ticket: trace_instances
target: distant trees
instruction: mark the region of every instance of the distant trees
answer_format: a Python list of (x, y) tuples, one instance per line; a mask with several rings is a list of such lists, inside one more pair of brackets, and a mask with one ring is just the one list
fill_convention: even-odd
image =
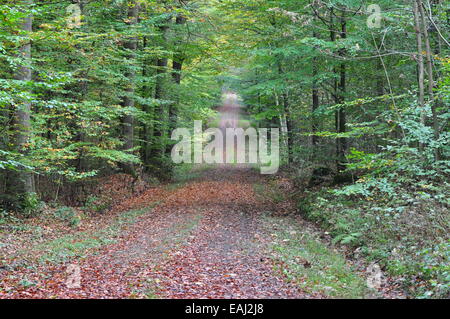
[[(380, 151), (390, 143), (406, 145), (413, 148), (420, 146), (418, 151), (428, 158), (429, 151), (434, 153), (434, 161), (442, 159), (443, 141), (448, 138), (442, 135), (447, 111), (443, 106), (449, 102), (443, 102), (443, 91), (438, 89), (436, 84), (445, 80), (442, 71), (445, 67), (444, 56), (448, 55), (449, 47), (442, 46), (449, 34), (447, 21), (448, 13), (443, 10), (442, 4), (438, 1), (413, 0), (408, 2), (396, 1), (383, 1), (377, 4), (377, 10), (371, 12), (363, 1), (286, 1), (279, 3), (268, 1), (263, 4), (248, 0), (239, 5), (226, 3), (222, 6), (231, 17), (232, 30), (241, 29), (239, 34), (229, 34), (229, 41), (238, 40), (246, 44), (233, 51), (238, 55), (251, 49), (249, 72), (243, 71), (244, 80), (241, 86), (248, 104), (256, 105), (257, 118), (270, 120), (273, 115), (274, 104), (282, 119), (285, 109), (281, 109), (283, 94), (289, 91), (290, 114), (288, 118), (293, 138), (288, 147), (293, 149), (292, 159), (285, 158), (292, 166), (331, 166), (338, 172), (346, 171), (353, 151), (359, 149), (369, 152)], [(395, 138), (387, 141), (387, 136)], [(418, 125), (414, 130), (411, 125)]]

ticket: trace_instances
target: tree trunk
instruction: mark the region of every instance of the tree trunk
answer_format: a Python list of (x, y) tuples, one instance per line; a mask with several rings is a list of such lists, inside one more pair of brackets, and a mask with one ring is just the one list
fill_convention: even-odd
[[(314, 135), (318, 132), (318, 125), (315, 113), (319, 106), (319, 93), (317, 84), (318, 66), (318, 61), (317, 57), (313, 57), (312, 74), (313, 78), (312, 87), (312, 101), (311, 118), (312, 134), (311, 139), (311, 143), (313, 150), (313, 154), (315, 154), (315, 149), (318, 143), (318, 136)], [(317, 32), (313, 31), (313, 37), (318, 38)]]
[(286, 120), (287, 137), (288, 151), (288, 163), (292, 165), (293, 159), (293, 128), (291, 116), (290, 111), (289, 96), (288, 94), (285, 90), (282, 94), (283, 105), (284, 107), (284, 112)]
[[(14, 133), (14, 148), (21, 153), (25, 155), (31, 132), (31, 101), (25, 100), (18, 105), (14, 115), (13, 125)], [(32, 16), (31, 14), (25, 18), (21, 26), (21, 29), (27, 42), (21, 46), (19, 50), (19, 54), (22, 60), (14, 74), (15, 80), (22, 81), (32, 81), (31, 60), (31, 43), (28, 37), (32, 31)], [(27, 194), (35, 192), (33, 177), (32, 173), (22, 169), (17, 172), (11, 172), (8, 175), (8, 186), (7, 184), (8, 193), (13, 196), (12, 200), (16, 202), (20, 201), (21, 197), (26, 196)], [(25, 5), (30, 6), (33, 4), (33, 0), (24, 1)]]
[[(337, 155), (338, 163), (337, 167), (340, 172), (345, 169), (344, 163), (346, 162), (347, 142), (346, 138), (340, 137), (337, 141)], [(343, 104), (345, 100), (346, 86), (346, 65), (343, 61), (340, 66), (340, 76), (338, 98), (339, 96), (339, 104)], [(337, 133), (346, 133), (346, 115), (345, 110), (342, 106), (337, 112), (338, 119), (337, 120)], [(346, 39), (347, 35), (346, 26), (346, 22), (344, 17), (342, 17), (341, 24), (341, 38)], [(341, 49), (339, 54), (343, 57), (346, 54), (345, 49)]]
[[(174, 54), (173, 63), (173, 67), (172, 76), (174, 83), (179, 85), (181, 81), (181, 73), (184, 60), (184, 56), (181, 52), (177, 52)], [(183, 15), (178, 15), (176, 18), (176, 25), (183, 25), (186, 23), (186, 19)]]
[[(160, 102), (166, 98), (167, 72), (168, 61), (167, 57), (158, 57), (156, 64), (157, 68), (156, 73), (155, 91), (154, 98), (158, 101), (154, 111), (156, 121), (154, 124), (153, 138), (150, 155), (152, 164), (148, 168), (152, 173), (165, 180), (170, 179), (171, 171), (164, 157), (166, 149), (166, 145), (164, 140), (165, 136), (166, 127), (164, 123), (167, 115), (168, 111), (162, 103)], [(162, 46), (164, 46), (167, 41), (167, 37), (168, 25), (163, 25), (159, 27), (162, 38)]]
[[(417, 46), (417, 53), (418, 75), (418, 86), (419, 90), (418, 103), (422, 113), (421, 117), (421, 121), (423, 125), (425, 125), (426, 117), (425, 119), (424, 106), (425, 102), (424, 101), (424, 65), (422, 51), (423, 53), (422, 36), (421, 25), (419, 17), (419, 0), (414, 0), (413, 6), (413, 10), (415, 27)], [(423, 151), (423, 145), (420, 145), (420, 147)]]
[[(346, 64), (342, 61), (339, 67), (339, 83), (336, 77), (333, 84), (335, 104), (340, 104), (344, 103), (346, 90)], [(345, 168), (347, 145), (347, 139), (342, 137), (336, 138), (336, 165), (338, 172), (344, 170)], [(342, 106), (335, 113), (335, 128), (337, 133), (346, 133), (346, 114)], [(346, 21), (343, 15), (340, 22), (341, 26), (340, 37), (343, 39), (347, 38)], [(332, 23), (330, 29), (330, 36), (332, 42), (336, 41), (336, 32)], [(345, 49), (339, 49), (339, 55), (344, 57), (346, 53)], [(337, 68), (334, 66), (333, 71), (337, 77), (338, 72)]]
[[(428, 78), (428, 97), (430, 102), (432, 113), (432, 117), (434, 137), (436, 141), (439, 139), (439, 128), (436, 108), (436, 104), (434, 100), (433, 92), (434, 86), (433, 67), (431, 50), (430, 41), (428, 30), (428, 25), (427, 23), (422, 0), (417, 0), (418, 6), (419, 11), (423, 28), (423, 33), (425, 45), (426, 55), (426, 59)], [(434, 152), (436, 160), (440, 160), (440, 153), (437, 147)]]
[[(154, 109), (153, 105), (149, 105), (146, 103), (143, 107), (147, 117), (143, 124), (141, 135), (142, 145), (141, 154), (142, 160), (145, 166), (149, 165), (151, 162), (151, 152), (153, 133), (153, 126), (152, 121), (154, 118)], [(144, 60), (143, 66), (142, 73), (143, 78), (147, 78), (155, 76), (156, 73), (151, 66), (156, 64), (156, 59), (148, 59), (148, 58)], [(154, 86), (146, 84), (142, 88), (142, 96), (145, 98), (149, 98), (154, 96)], [(148, 38), (144, 37), (143, 42), (144, 51), (148, 45)]]
[[(155, 109), (155, 113), (158, 117), (158, 123), (155, 123), (154, 136), (155, 139), (159, 139), (159, 141), (155, 140), (152, 144), (152, 156), (161, 157), (162, 155), (161, 153), (164, 147), (162, 143), (162, 139), (164, 136), (164, 127), (163, 120), (164, 108), (159, 102)], [(168, 58), (158, 58), (157, 63), (157, 74), (154, 99), (158, 100), (162, 100), (165, 95), (164, 92), (165, 78), (168, 62)]]
[[(179, 51), (174, 54), (173, 58), (172, 67), (172, 80), (176, 85), (180, 85), (181, 81), (181, 74), (183, 66), (184, 58), (183, 54)], [(175, 94), (174, 102), (169, 105), (169, 118), (168, 131), (170, 136), (172, 131), (176, 128), (177, 120), (178, 109), (179, 99), (176, 92)], [(186, 23), (186, 18), (179, 14), (176, 18), (176, 25), (182, 25)], [(166, 146), (166, 155), (170, 156), (172, 148), (172, 144), (168, 143)]]
[[(123, 148), (125, 150), (131, 150), (134, 146), (134, 116), (131, 114), (125, 114), (122, 120), (123, 128), (123, 137), (124, 141)], [(126, 72), (126, 76), (128, 79), (128, 84), (126, 90), (126, 95), (122, 99), (122, 106), (126, 108), (131, 108), (135, 106), (135, 102), (132, 96), (135, 90), (134, 85), (135, 73), (132, 69)], [(134, 1), (130, 1), (128, 4), (128, 15), (129, 25), (133, 25), (137, 23), (138, 19), (139, 11), (139, 5)], [(130, 60), (134, 59), (135, 55), (132, 51), (136, 51), (137, 47), (137, 38), (132, 38), (127, 40), (124, 44), (124, 48), (129, 50), (132, 52), (127, 56)], [(123, 166), (124, 171), (134, 175), (134, 169), (132, 164), (127, 164)]]
[[(288, 94), (287, 89), (286, 89), (282, 91), (281, 95), (283, 108), (283, 112), (285, 116), (286, 120), (286, 133), (287, 147), (288, 157), (287, 159), (289, 164), (293, 163), (292, 162), (293, 148), (293, 133), (292, 129), (293, 129), (292, 121), (290, 111), (289, 97)], [(278, 61), (278, 74), (281, 76), (284, 72), (281, 63), (281, 61)]]

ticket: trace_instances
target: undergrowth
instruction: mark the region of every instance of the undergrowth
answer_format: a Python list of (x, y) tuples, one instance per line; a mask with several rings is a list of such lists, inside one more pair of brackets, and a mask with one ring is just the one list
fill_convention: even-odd
[(307, 230), (303, 228), (290, 217), (284, 218), (269, 216), (265, 216), (266, 227), (271, 233), (271, 248), (274, 252), (274, 270), (282, 276), (285, 280), (294, 284), (306, 292), (312, 294), (319, 294), (334, 298), (365, 298), (370, 292), (363, 278), (356, 273), (346, 262), (345, 257), (312, 236)]
[(33, 256), (37, 256), (38, 262), (43, 263), (51, 262), (52, 263), (63, 263), (75, 257), (83, 258), (94, 252), (98, 248), (108, 244), (114, 243), (118, 234), (123, 227), (128, 224), (133, 224), (139, 216), (148, 213), (155, 204), (151, 206), (140, 210), (127, 211), (121, 214), (110, 224), (107, 227), (92, 231), (78, 232), (50, 240), (18, 252), (18, 256), (27, 256), (31, 250)]

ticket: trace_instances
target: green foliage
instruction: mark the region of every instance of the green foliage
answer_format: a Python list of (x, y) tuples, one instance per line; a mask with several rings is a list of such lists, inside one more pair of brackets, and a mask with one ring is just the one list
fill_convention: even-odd
[[(295, 223), (288, 220), (284, 220), (281, 228), (280, 220), (269, 217), (266, 217), (267, 224), (263, 226), (271, 232), (273, 237), (271, 247), (277, 254), (273, 262), (275, 271), (279, 271), (285, 280), (298, 285), (308, 292), (319, 292), (331, 298), (364, 298), (370, 293), (366, 286), (364, 280), (350, 268), (343, 257), (316, 239), (304, 229), (299, 229), (293, 226)], [(275, 224), (277, 225), (276, 229), (272, 229)]]
[[(385, 153), (376, 154), (365, 154), (361, 152), (353, 151), (351, 159), (355, 161), (350, 163), (348, 167), (353, 170), (362, 170), (367, 173), (354, 184), (316, 194), (302, 200), (299, 204), (302, 212), (309, 218), (320, 221), (334, 237), (334, 242), (362, 248), (366, 255), (385, 264), (390, 273), (411, 279), (418, 278), (426, 283), (427, 291), (413, 290), (414, 295), (439, 297), (448, 293), (448, 279), (445, 274), (449, 266), (448, 251), (448, 236), (450, 228), (450, 219), (448, 213), (448, 198), (447, 193), (449, 185), (442, 172), (429, 166), (419, 152), (411, 152), (411, 148), (400, 147), (387, 147)], [(384, 161), (392, 157), (388, 164)], [(437, 247), (432, 250), (427, 247)]]
[(427, 278), (430, 278), (431, 289), (421, 293), (423, 297), (446, 297), (450, 292), (450, 240), (446, 241), (433, 247), (422, 250), (419, 254), (423, 259), (425, 261), (420, 265), (422, 274)]
[(45, 205), (40, 199), (38, 195), (35, 193), (25, 193), (21, 201), (21, 213), (26, 217), (31, 217), (40, 212), (41, 212)]
[(25, 278), (26, 279), (23, 279), (19, 281), (19, 285), (20, 285), (24, 288), (28, 288), (34, 286), (36, 286), (37, 283), (33, 281), (31, 281)]
[[(23, 212), (30, 217), (41, 209), (39, 183), (35, 193), (11, 186), (21, 173), (32, 172), (36, 180), (58, 185), (58, 192), (71, 182), (79, 182), (120, 171), (135, 174), (141, 171), (163, 180), (188, 178), (182, 168), (173, 166), (170, 157), (170, 131), (175, 127), (191, 127), (194, 119), (217, 126), (215, 110), (223, 90), (236, 90), (242, 96), (243, 114), (240, 126), (282, 128), (282, 164), (304, 175), (307, 168), (328, 167), (336, 174), (349, 173), (357, 182), (319, 192), (301, 200), (299, 210), (328, 227), (336, 243), (365, 248), (369, 258), (381, 258), (393, 273), (423, 275), (430, 296), (441, 296), (447, 288), (444, 256), (448, 237), (448, 178), (450, 171), (450, 134), (448, 124), (450, 117), (450, 69), (449, 50), (448, 5), (441, 1), (425, 7), (427, 21), (430, 14), (439, 30), (428, 27), (434, 80), (427, 71), (421, 84), (426, 92), (419, 93), (418, 63), (426, 47), (418, 48), (411, 2), (380, 0), (382, 21), (379, 28), (370, 28), (364, 0), (284, 0), (138, 1), (140, 9), (136, 22), (129, 14), (130, 1), (84, 1), (80, 27), (73, 28), (67, 24), (67, 1), (40, 1), (30, 6), (20, 2), (1, 2), (0, 11), (0, 187), (2, 207)], [(31, 105), (29, 127), (18, 127), (16, 119), (27, 105)], [(84, 209), (95, 212), (105, 210), (101, 200), (89, 197)], [(31, 80), (17, 80), (19, 67), (28, 68), (32, 75)], [(32, 15), (33, 19), (32, 33), (22, 29), (23, 19)], [(63, 209), (56, 217), (71, 224), (74, 217)], [(31, 42), (31, 59), (20, 53), (20, 48)], [(285, 198), (276, 190), (271, 196), (275, 203)], [(404, 252), (401, 258), (388, 253), (396, 248)], [(173, 67), (182, 61), (181, 73)], [(424, 269), (425, 259), (434, 267)], [(428, 93), (427, 82), (434, 85)], [(180, 84), (173, 79), (181, 75)]]
[(24, 170), (30, 170), (34, 169), (30, 166), (26, 165), (20, 161), (16, 159), (24, 156), (22, 155), (17, 153), (6, 151), (0, 150), (0, 171), (3, 170), (16, 170), (16, 171), (21, 169)]
[[(214, 78), (223, 71), (222, 67), (215, 66), (213, 61), (198, 63), (198, 57), (213, 54), (214, 48), (202, 38), (192, 39), (189, 34), (190, 30), (201, 33), (212, 35), (211, 26), (195, 18), (194, 10), (203, 10), (203, 4), (185, 6), (174, 2), (140, 1), (139, 22), (133, 25), (128, 22), (126, 1), (106, 1), (84, 2), (80, 27), (71, 28), (67, 22), (67, 2), (41, 2), (35, 5), (5, 4), (0, 5), (0, 17), (3, 28), (0, 32), (0, 121), (1, 125), (0, 150), (0, 174), (6, 177), (10, 171), (30, 170), (44, 179), (57, 183), (63, 188), (65, 183), (86, 180), (103, 172), (110, 172), (143, 165), (148, 172), (164, 179), (171, 179), (172, 167), (166, 153), (156, 154), (152, 147), (168, 148), (169, 141), (168, 108), (175, 107), (181, 127), (193, 119), (209, 120), (215, 113), (211, 109), (221, 96), (221, 84)], [(31, 103), (32, 109), (28, 141), (19, 151), (15, 145), (16, 129), (11, 120), (15, 113), (23, 103)], [(135, 133), (132, 148), (124, 150), (123, 121), (125, 116), (133, 116)], [(183, 80), (179, 85), (171, 82), (172, 67), (171, 62), (176, 54), (183, 63)], [(25, 62), (32, 70), (32, 81), (18, 81), (14, 76), (17, 66)], [(17, 56), (18, 49), (30, 37), (32, 41), (30, 62)], [(21, 30), (21, 20), (33, 13), (33, 32), (28, 33)], [(177, 25), (174, 18), (182, 14), (191, 26)], [(131, 39), (136, 39), (138, 49), (133, 52), (124, 44)], [(167, 67), (156, 70), (157, 60), (168, 60)], [(162, 133), (156, 136), (155, 129), (157, 125), (162, 126)], [(124, 97), (134, 101), (129, 105), (124, 105)], [(162, 27), (167, 27), (169, 31), (165, 35)], [(156, 96), (157, 85), (162, 94)]]
[[(299, 208), (307, 217), (318, 221), (329, 230), (333, 237), (334, 242), (361, 248), (363, 253), (371, 259), (381, 262), (392, 275), (405, 277), (413, 294), (419, 297), (443, 297), (449, 293), (448, 272), (450, 261), (448, 257), (448, 244), (450, 229), (450, 218), (448, 214), (448, 185), (449, 160), (435, 160), (436, 149), (447, 159), (449, 150), (448, 142), (449, 136), (447, 131), (442, 132), (436, 141), (432, 130), (421, 123), (421, 112), (417, 111), (417, 106), (406, 102), (398, 124), (404, 135), (398, 139), (387, 138), (378, 153), (369, 153), (362, 150), (352, 149), (347, 157), (347, 171), (360, 177), (356, 183), (322, 192), (317, 196), (312, 194), (300, 201)], [(385, 111), (382, 116), (388, 119), (393, 117), (392, 111)], [(417, 285), (418, 280), (426, 284), (422, 286)], [(443, 112), (441, 117), (445, 117), (447, 113)]]
[(103, 212), (110, 207), (110, 204), (108, 200), (102, 199), (94, 195), (89, 195), (91, 196), (88, 196), (84, 205), (82, 208), (88, 212), (95, 213), (101, 213)]
[[(67, 261), (74, 257), (83, 257), (91, 254), (97, 249), (102, 246), (114, 243), (119, 232), (124, 225), (135, 223), (136, 218), (148, 212), (151, 207), (145, 209), (125, 212), (119, 215), (113, 222), (105, 228), (98, 229), (94, 231), (78, 232), (74, 234), (69, 234), (64, 236), (38, 245), (33, 248), (36, 251), (40, 251), (43, 253), (39, 256), (39, 260), (43, 262), (62, 263)], [(71, 215), (66, 208), (62, 209), (66, 211), (63, 215)]]
[(55, 218), (61, 221), (65, 222), (71, 227), (76, 227), (80, 224), (81, 218), (76, 213), (73, 208), (64, 206), (57, 208), (53, 213)]

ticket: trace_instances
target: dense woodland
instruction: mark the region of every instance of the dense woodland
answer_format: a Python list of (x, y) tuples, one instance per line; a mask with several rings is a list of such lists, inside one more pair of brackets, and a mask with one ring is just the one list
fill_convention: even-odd
[[(370, 260), (376, 260), (391, 274), (426, 282), (412, 292), (425, 297), (448, 296), (450, 281), (449, 258), (449, 190), (450, 20), (450, 3), (440, 0), (240, 0), (25, 0), (0, 2), (0, 220), (13, 216), (30, 217), (40, 213), (42, 201), (59, 203), (61, 195), (76, 191), (99, 177), (122, 173), (152, 181), (170, 181), (178, 169), (169, 156), (172, 148), (171, 131), (178, 127), (193, 127), (194, 119), (208, 123), (215, 116), (223, 91), (235, 91), (241, 96), (246, 120), (254, 127), (278, 127), (282, 132), (282, 172), (290, 177), (299, 191), (294, 194), (300, 213), (329, 231), (337, 243), (355, 248)], [(84, 205), (79, 195), (76, 201), (65, 205)]]

